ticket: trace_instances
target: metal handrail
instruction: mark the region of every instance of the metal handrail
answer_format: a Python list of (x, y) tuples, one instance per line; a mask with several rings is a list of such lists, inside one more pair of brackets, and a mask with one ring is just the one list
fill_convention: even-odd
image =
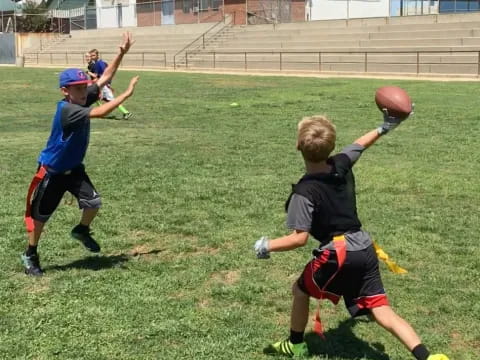
[[(80, 63), (85, 64), (84, 58), (85, 52), (76, 51), (66, 52), (51, 52), (45, 51), (47, 52), (26, 52), (22, 55), (27, 58), (27, 56), (36, 58), (36, 64), (39, 65), (39, 55), (49, 55), (50, 59), (49, 65), (53, 65), (53, 55), (63, 55), (65, 58), (65, 64), (70, 64), (73, 62), (69, 62), (69, 56), (79, 55), (81, 59), (79, 63), (75, 61), (72, 63), (76, 64)], [(158, 51), (143, 51), (139, 52), (128, 52), (128, 55), (141, 55), (141, 67), (145, 67), (145, 54), (154, 54), (159, 55), (163, 57), (163, 65), (166, 69), (167, 65), (167, 59), (166, 52)], [(111, 52), (106, 51), (101, 54), (116, 54), (116, 52)]]
[(183, 48), (176, 53), (175, 54), (173, 58), (174, 68), (175, 70), (176, 68), (176, 57), (181, 53), (185, 51), (192, 45), (201, 38), (202, 38), (203, 49), (205, 45), (205, 35), (211, 31), (211, 30), (217, 26), (222, 23), (225, 23), (226, 16), (224, 15), (222, 20), (216, 23), (206, 31), (191, 42)]
[[(225, 30), (225, 28), (227, 25), (224, 27), (223, 27), (216, 32), (210, 36), (210, 39), (215, 37), (223, 31)], [(199, 46), (195, 47), (197, 48), (191, 49), (190, 53), (195, 50), (198, 49)], [(203, 46), (201, 47), (205, 48), (206, 43), (204, 39), (203, 44)], [(186, 52), (189, 50), (184, 51)]]
[[(476, 65), (476, 75), (480, 77), (480, 49), (478, 50), (430, 50), (406, 51), (402, 50), (382, 51), (363, 51), (359, 50), (347, 51), (206, 51), (193, 53), (197, 56), (211, 56), (213, 67), (214, 69), (222, 62), (226, 63), (243, 61), (245, 71), (249, 68), (248, 56), (261, 55), (278, 55), (279, 71), (285, 70), (285, 64), (318, 64), (318, 72), (322, 72), (322, 66), (325, 64), (364, 64), (364, 72), (368, 72), (368, 66), (373, 64), (396, 65), (405, 65), (416, 66), (416, 73), (420, 75), (420, 65)], [(447, 54), (449, 55), (469, 53), (476, 57), (476, 61), (469, 62), (461, 61), (457, 62), (433, 61), (428, 61), (424, 56), (439, 54)], [(66, 60), (66, 64), (68, 64), (69, 56), (78, 56), (82, 59), (73, 63), (84, 63), (84, 53), (79, 51), (71, 52), (32, 52), (24, 53), (24, 56), (31, 56), (36, 57), (37, 65), (39, 62), (39, 55), (50, 55), (50, 64), (53, 64), (53, 55), (64, 55)], [(416, 58), (411, 62), (400, 61), (377, 61), (371, 57), (382, 54), (397, 55), (409, 55)], [(145, 54), (154, 54), (163, 55), (163, 59), (164, 67), (167, 67), (166, 52), (146, 51), (142, 52), (129, 52), (129, 55), (142, 55), (140, 67), (145, 67)], [(333, 56), (343, 54), (354, 54), (362, 56), (363, 60), (358, 58), (347, 61), (330, 61), (324, 56)], [(318, 60), (310, 61), (286, 61), (285, 55), (303, 55), (315, 55)], [(240, 55), (240, 60), (218, 60), (217, 55)], [(185, 51), (187, 69), (189, 66), (189, 57), (192, 53)], [(250, 60), (250, 63), (266, 62), (266, 60)], [(103, 54), (110, 54), (108, 51)], [(469, 73), (475, 73), (475, 71)]]
[[(478, 50), (414, 50), (390, 50), (392, 51), (384, 50), (376, 51), (368, 50), (350, 50), (338, 51), (322, 50), (300, 51), (289, 50), (283, 51), (272, 50), (256, 51), (246, 51), (247, 53), (256, 54), (276, 54), (281, 53), (288, 54), (311, 54), (321, 52), (325, 54), (351, 54), (356, 53), (363, 54), (366, 52), (370, 54), (410, 54), (419, 52), (428, 54), (429, 53), (472, 53), (480, 51), (480, 47)], [(235, 54), (239, 53), (243, 54), (245, 51), (227, 51), (215, 51), (216, 53), (220, 54)], [(202, 53), (211, 53), (214, 51), (205, 51)]]
[[(323, 64), (364, 64), (364, 72), (368, 72), (368, 65), (374, 64), (395, 65), (416, 65), (416, 75), (420, 74), (420, 65), (477, 65), (477, 71), (475, 75), (480, 76), (480, 50), (439, 50), (423, 51), (419, 50), (411, 51), (366, 51), (356, 50), (352, 51), (204, 51), (200, 53), (194, 53), (198, 56), (206, 55), (211, 56), (214, 70), (219, 62), (216, 55), (240, 55), (244, 63), (244, 69), (248, 70), (248, 55), (279, 55), (279, 70), (282, 71), (285, 63), (291, 63), (318, 64), (318, 71), (321, 72)], [(444, 54), (448, 54), (452, 55), (457, 53), (468, 53), (476, 55), (477, 61), (473, 62), (438, 62), (432, 61), (420, 62), (421, 55)], [(380, 54), (388, 54), (395, 55), (402, 54), (414, 56), (416, 57), (414, 62), (385, 62), (369, 60), (369, 55), (377, 55)], [(363, 55), (363, 61), (347, 61), (343, 62), (335, 61), (327, 61), (321, 56), (330, 55), (338, 55), (341, 54), (356, 54)], [(283, 56), (288, 54), (313, 54), (318, 56), (318, 61), (314, 62), (310, 61), (285, 61)], [(186, 51), (186, 68), (188, 68), (188, 55), (193, 54)], [(223, 60), (223, 62), (238, 62), (242, 60)]]

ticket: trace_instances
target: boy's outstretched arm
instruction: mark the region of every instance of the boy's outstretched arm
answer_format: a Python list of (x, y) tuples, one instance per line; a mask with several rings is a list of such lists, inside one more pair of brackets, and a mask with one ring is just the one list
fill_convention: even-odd
[(400, 123), (409, 117), (402, 119), (391, 116), (389, 116), (388, 111), (384, 108), (384, 122), (377, 128), (373, 130), (368, 132), (353, 142), (356, 144), (363, 146), (364, 148), (368, 148), (378, 140), (381, 136), (386, 134), (390, 131), (396, 128)]
[(357, 144), (362, 146), (365, 148), (367, 148), (376, 142), (381, 136), (377, 129), (375, 129), (368, 132), (356, 140), (355, 139), (354, 144)]
[(133, 95), (135, 87), (139, 79), (139, 76), (134, 76), (136, 77), (132, 78), (128, 87), (127, 90), (114, 99), (97, 107), (92, 108), (90, 114), (90, 118), (101, 118), (107, 115), (124, 102), (128, 98)]
[(111, 81), (117, 70), (122, 60), (124, 55), (127, 53), (134, 42), (131, 33), (127, 32), (123, 34), (123, 41), (119, 48), (119, 52), (112, 62), (108, 66), (102, 76), (97, 80), (97, 84), (101, 89), (105, 85)]
[(269, 241), (266, 237), (262, 237), (261, 239), (257, 240), (254, 246), (254, 249), (258, 258), (268, 258), (270, 252), (275, 251), (285, 251), (292, 250), (296, 248), (304, 246), (308, 242), (309, 233), (306, 231), (298, 230), (294, 230), (291, 234), (278, 238)]

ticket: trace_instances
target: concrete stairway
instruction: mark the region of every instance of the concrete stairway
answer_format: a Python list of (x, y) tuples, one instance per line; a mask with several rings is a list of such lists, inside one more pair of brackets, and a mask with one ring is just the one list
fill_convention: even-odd
[(188, 53), (187, 68), (201, 68), (263, 70), (320, 71), (443, 74), (461, 74), (478, 76), (480, 68), (480, 14), (435, 15), (395, 18), (382, 18), (324, 21), (271, 25), (252, 25), (245, 27), (233, 27), (212, 42), (204, 49)]

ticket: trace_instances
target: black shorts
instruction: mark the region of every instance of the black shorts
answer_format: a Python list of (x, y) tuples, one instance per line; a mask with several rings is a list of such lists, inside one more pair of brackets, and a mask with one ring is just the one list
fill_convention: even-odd
[(368, 314), (371, 308), (388, 305), (388, 300), (381, 280), (377, 256), (372, 244), (371, 246), (363, 250), (357, 251), (347, 251), (345, 262), (338, 272), (338, 265), (336, 252), (331, 250), (317, 251), (313, 260), (307, 264), (297, 283), (301, 290), (310, 296), (319, 299), (328, 299), (336, 305), (343, 295), (346, 306), (352, 317)]
[(91, 208), (100, 208), (101, 204), (101, 197), (97, 192), (85, 171), (84, 166), (81, 165), (66, 173), (60, 174), (55, 174), (47, 173), (37, 187), (32, 202), (32, 218), (41, 222), (47, 222), (59, 204), (66, 190), (76, 197), (80, 209)]

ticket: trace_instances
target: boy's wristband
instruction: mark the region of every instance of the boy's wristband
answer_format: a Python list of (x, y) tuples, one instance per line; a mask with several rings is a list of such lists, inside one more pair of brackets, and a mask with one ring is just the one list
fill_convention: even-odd
[(389, 130), (386, 130), (383, 126), (379, 126), (376, 130), (377, 130), (378, 135), (381, 136), (385, 135), (388, 131)]
[(268, 237), (264, 236), (257, 240), (254, 246), (254, 249), (258, 258), (261, 259), (267, 259), (270, 257), (269, 246), (269, 242)]

